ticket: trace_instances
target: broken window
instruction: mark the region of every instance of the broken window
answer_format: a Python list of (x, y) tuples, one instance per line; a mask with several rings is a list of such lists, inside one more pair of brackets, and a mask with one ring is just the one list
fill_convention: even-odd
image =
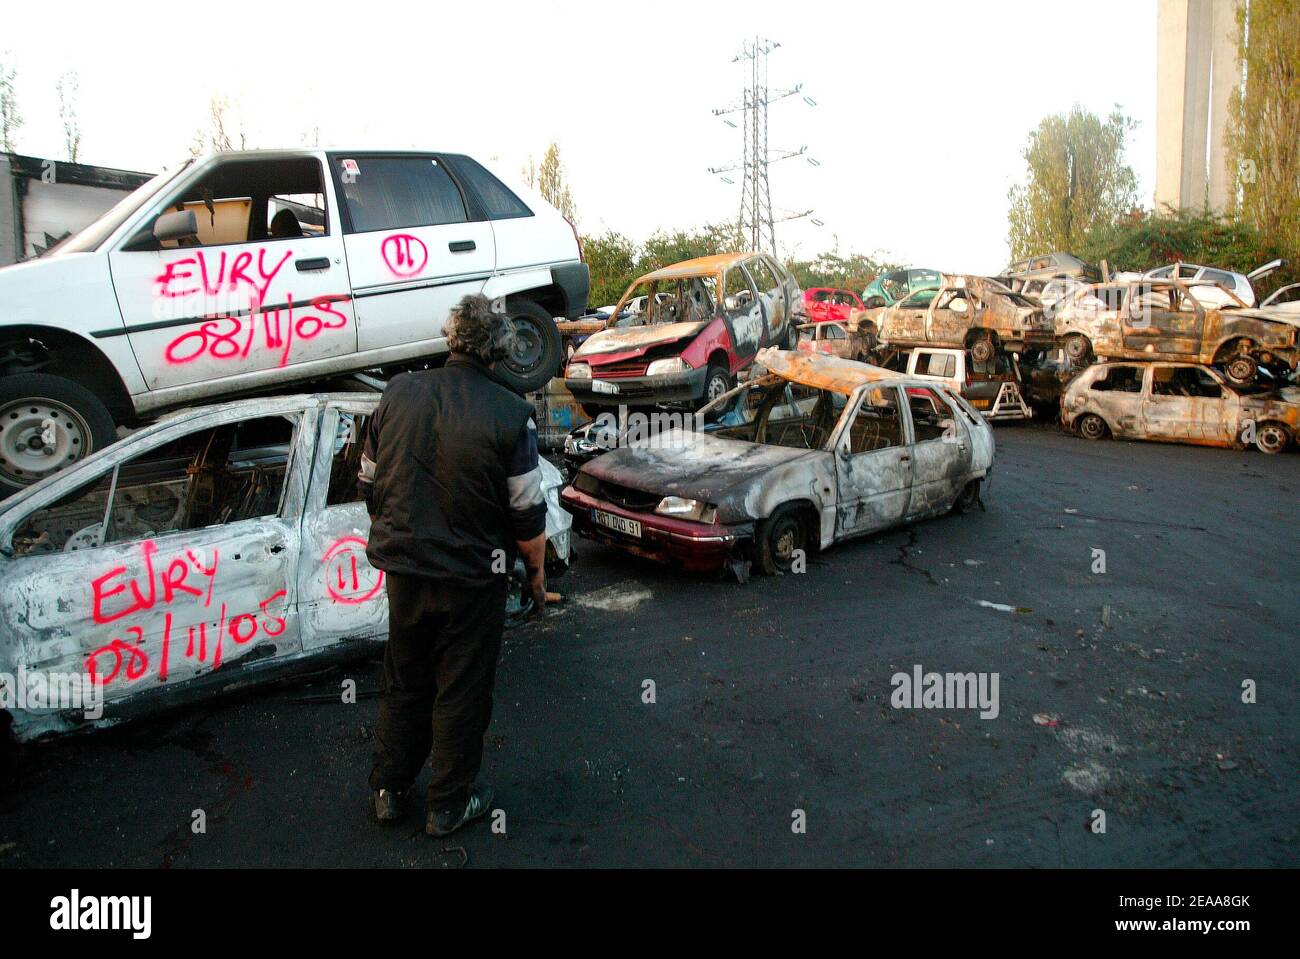
[[(308, 234), (301, 227), (304, 222), (313, 228), (310, 235), (325, 235), (328, 231), (321, 163), (313, 158), (305, 157), (280, 160), (234, 160), (221, 163), (170, 201), (166, 209), (195, 212), (198, 239), (164, 241), (163, 247), (198, 245), (206, 246), (275, 240)], [(158, 242), (152, 238), (151, 226), (131, 244), (133, 249), (158, 249)]]
[(93, 479), (60, 500), (31, 514), (16, 530), (13, 541), (14, 555), (21, 556), (82, 549), (279, 514), (298, 417), (271, 416), (233, 422), (194, 432), (146, 450)]
[(919, 352), (916, 367), (916, 373), (920, 375), (936, 376), (950, 378), (955, 375), (956, 365), (956, 357), (950, 354)]
[(338, 415), (327, 495), (326, 507), (360, 502), (363, 498), (359, 484), (359, 474), (365, 433), (369, 423), (369, 416), (341, 410)]
[(911, 294), (897, 306), (901, 309), (927, 309), (939, 293), (939, 291), (934, 289), (924, 289)]
[(1152, 368), (1152, 395), (1217, 399), (1222, 397), (1222, 388), (1206, 371), (1193, 367), (1174, 367), (1157, 365)]
[(951, 412), (948, 407), (932, 389), (911, 387), (907, 391), (912, 418), (915, 442), (919, 443), (943, 438), (951, 422)]
[(763, 293), (779, 294), (781, 285), (775, 274), (764, 258), (756, 257), (746, 262), (745, 266), (758, 289)]
[(877, 387), (866, 392), (850, 426), (849, 451), (854, 454), (902, 446), (902, 432), (897, 389)]
[(1095, 391), (1141, 393), (1143, 370), (1137, 366), (1118, 365), (1109, 367), (1091, 384), (1091, 389)]

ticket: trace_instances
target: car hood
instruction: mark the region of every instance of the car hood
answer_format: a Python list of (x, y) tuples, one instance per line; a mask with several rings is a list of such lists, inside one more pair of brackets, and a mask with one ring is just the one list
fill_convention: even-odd
[(1295, 327), (1300, 327), (1300, 312), (1293, 312), (1274, 307), (1255, 307), (1251, 308), (1236, 308), (1219, 311), (1225, 320), (1244, 317), (1269, 322), (1279, 322)]
[(681, 322), (675, 323), (616, 329), (608, 329), (591, 335), (575, 353), (575, 358), (587, 357), (598, 354), (634, 352), (696, 335), (705, 327), (705, 322)]
[(768, 471), (793, 461), (818, 455), (816, 451), (760, 444), (690, 431), (674, 430), (655, 437), (653, 447), (646, 445), (623, 447), (601, 455), (582, 467), (583, 471), (602, 481), (654, 494), (679, 496), (713, 503), (719, 506), (725, 516), (743, 512), (744, 494), (751, 485), (759, 483)]

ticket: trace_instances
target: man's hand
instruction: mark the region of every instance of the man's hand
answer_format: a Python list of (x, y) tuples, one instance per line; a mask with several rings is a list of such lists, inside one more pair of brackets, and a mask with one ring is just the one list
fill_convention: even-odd
[(517, 546), (528, 572), (528, 593), (534, 604), (531, 616), (538, 616), (543, 613), (546, 603), (545, 556), (546, 537), (544, 532), (530, 540), (517, 540)]

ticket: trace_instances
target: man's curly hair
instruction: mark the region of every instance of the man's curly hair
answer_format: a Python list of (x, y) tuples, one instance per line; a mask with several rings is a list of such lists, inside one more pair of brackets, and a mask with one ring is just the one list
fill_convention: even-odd
[(482, 295), (472, 294), (464, 297), (453, 309), (444, 330), (450, 351), (475, 357), (487, 365), (507, 356), (514, 340), (514, 326), (505, 315), (494, 312), (488, 299)]

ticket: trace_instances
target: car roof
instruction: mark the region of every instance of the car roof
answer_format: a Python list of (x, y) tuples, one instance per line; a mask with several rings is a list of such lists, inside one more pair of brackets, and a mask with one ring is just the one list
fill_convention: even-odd
[(916, 379), (880, 367), (832, 356), (780, 350), (770, 347), (758, 351), (754, 361), (763, 366), (772, 374), (788, 381), (811, 387), (847, 395), (864, 385), (872, 383), (887, 383), (893, 385), (909, 385), (934, 386), (933, 382)]
[(666, 266), (641, 276), (636, 282), (640, 283), (649, 280), (690, 278), (719, 275), (735, 265), (760, 254), (752, 252), (723, 253), (691, 259)]

